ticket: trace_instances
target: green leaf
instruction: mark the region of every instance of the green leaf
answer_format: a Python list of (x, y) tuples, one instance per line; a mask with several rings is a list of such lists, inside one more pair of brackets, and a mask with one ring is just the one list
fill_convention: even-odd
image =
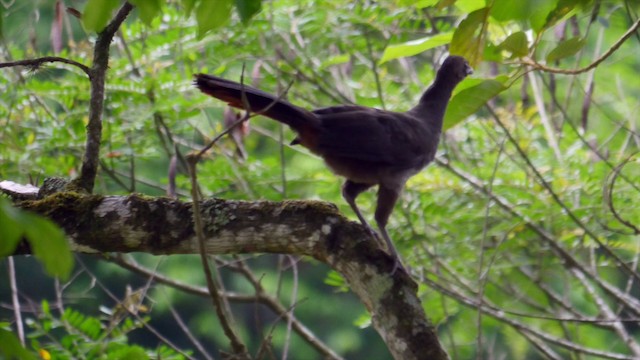
[(331, 66), (345, 63), (349, 61), (351, 56), (350, 54), (338, 54), (340, 55), (335, 55), (328, 58), (321, 63), (318, 70), (322, 70), (326, 68)]
[(0, 256), (10, 255), (24, 236), (28, 241), (34, 254), (42, 263), (48, 274), (63, 279), (68, 278), (73, 267), (73, 258), (64, 232), (55, 224), (51, 221), (38, 215), (12, 207), (6, 200), (0, 199)]
[(477, 10), (484, 8), (487, 6), (485, 0), (456, 0), (454, 5), (464, 13), (470, 13)]
[(124, 354), (118, 354), (121, 356), (117, 357), (121, 360), (138, 360), (149, 359), (149, 357), (146, 353), (144, 349), (138, 346), (130, 346), (132, 347), (128, 348)]
[(448, 105), (443, 124), (443, 130), (446, 130), (456, 125), (475, 112), (489, 100), (507, 88), (504, 83), (506, 78), (488, 79), (467, 79), (458, 86), (463, 88), (454, 95)]
[(546, 61), (550, 63), (551, 62), (567, 57), (571, 56), (575, 54), (584, 47), (585, 43), (584, 39), (579, 37), (575, 37), (560, 42), (554, 49), (552, 49), (546, 57)]
[(139, 14), (140, 18), (145, 24), (150, 25), (152, 20), (161, 13), (162, 7), (162, 0), (129, 0), (139, 10)]
[(119, 1), (105, 0), (88, 0), (84, 8), (82, 15), (82, 23), (85, 29), (88, 31), (100, 32), (105, 28), (112, 15), (113, 10), (119, 5)]
[(547, 27), (548, 23), (547, 19), (550, 13), (556, 9), (558, 4), (558, 0), (523, 0), (519, 1), (507, 0), (493, 0), (491, 7), (491, 16), (496, 20), (500, 22), (515, 21), (528, 21), (532, 29), (538, 32)]
[(380, 61), (380, 65), (390, 60), (405, 57), (412, 56), (433, 48), (450, 43), (453, 37), (453, 33), (443, 33), (429, 37), (414, 40), (399, 44), (391, 45), (386, 48)]
[(0, 328), (0, 344), (3, 344), (0, 347), (0, 359), (18, 359), (35, 360), (38, 358), (36, 356), (25, 349), (21, 344), (19, 340), (16, 335), (9, 331)]
[(527, 13), (528, 1), (499, 0), (494, 0), (491, 7), (491, 16), (496, 20), (500, 22), (504, 22), (512, 20), (521, 21), (526, 19)]
[(537, 0), (533, 2), (533, 5), (530, 4), (529, 9), (530, 14), (529, 19), (532, 29), (539, 33), (547, 27), (547, 19), (550, 13), (557, 7), (558, 0)]
[(512, 34), (503, 41), (499, 46), (499, 47), (512, 53), (516, 57), (520, 57), (528, 55), (528, 44), (526, 36), (523, 31), (519, 31)]
[(0, 6), (0, 39), (4, 38), (3, 37), (3, 23), (4, 13), (3, 15), (4, 10), (4, 6)]
[(202, 38), (206, 32), (221, 27), (229, 21), (233, 4), (233, 0), (204, 0), (199, 2), (196, 11), (196, 19), (198, 26), (198, 37)]
[(13, 253), (20, 240), (23, 233), (22, 229), (15, 218), (18, 216), (19, 211), (10, 205), (8, 201), (4, 199), (0, 199), (0, 257), (7, 256)]
[(246, 25), (252, 17), (256, 14), (261, 10), (261, 6), (262, 0), (235, 0), (235, 5), (237, 9), (240, 16), (242, 22)]
[[(453, 36), (450, 47), (450, 53), (453, 55), (459, 55), (465, 57), (472, 66), (476, 66), (481, 60), (484, 49), (484, 24), (487, 20), (489, 8), (484, 8), (471, 13), (460, 23)], [(481, 32), (476, 34), (479, 30)]]
[(196, 0), (183, 0), (181, 1), (185, 11), (185, 15), (188, 16), (189, 16), (196, 2)]
[(73, 258), (66, 238), (64, 233), (58, 226), (48, 219), (29, 213), (25, 212), (22, 214), (27, 223), (23, 223), (26, 236), (31, 246), (33, 253), (42, 263), (48, 274), (66, 280), (69, 276), (73, 267)]

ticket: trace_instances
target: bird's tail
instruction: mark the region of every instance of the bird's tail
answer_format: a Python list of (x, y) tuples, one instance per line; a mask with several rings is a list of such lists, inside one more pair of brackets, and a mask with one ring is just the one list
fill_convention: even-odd
[(306, 137), (315, 133), (319, 126), (319, 119), (311, 112), (292, 104), (273, 95), (249, 86), (214, 76), (205, 74), (195, 74), (195, 84), (202, 92), (226, 102), (231, 106), (244, 110), (247, 103), (251, 112), (260, 114), (266, 116), (283, 123), (289, 126), (298, 133), (303, 142)]

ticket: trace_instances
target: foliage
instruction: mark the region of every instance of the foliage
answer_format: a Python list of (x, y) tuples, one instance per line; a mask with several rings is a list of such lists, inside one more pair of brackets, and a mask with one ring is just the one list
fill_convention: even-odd
[(68, 279), (73, 267), (73, 258), (66, 238), (62, 230), (50, 220), (34, 214), (14, 208), (6, 199), (0, 198), (0, 257), (5, 257), (14, 252), (20, 241), (24, 238), (29, 244), (34, 255), (41, 261), (49, 275), (58, 277), (64, 280)]
[(184, 356), (163, 345), (153, 349), (145, 349), (137, 345), (128, 345), (127, 340), (127, 334), (144, 326), (148, 319), (129, 317), (115, 321), (113, 316), (104, 317), (100, 318), (86, 315), (70, 308), (64, 309), (59, 316), (51, 313), (48, 301), (43, 301), (41, 308), (42, 312), (37, 318), (28, 318), (27, 323), (31, 329), (28, 349), (23, 348), (17, 338), (10, 332), (0, 329), (0, 338), (3, 344), (0, 353), (7, 359), (15, 358), (20, 359), (60, 359), (67, 358), (76, 359), (80, 358), (97, 359), (184, 359)]
[[(112, 51), (107, 82), (102, 172), (97, 183), (99, 192), (165, 194), (168, 163), (176, 148), (182, 153), (197, 150), (222, 130), (222, 104), (200, 95), (190, 84), (193, 73), (206, 72), (238, 80), (244, 71), (245, 82), (257, 82), (262, 89), (278, 92), (292, 84), (287, 96), (298, 105), (312, 107), (348, 102), (400, 111), (408, 109), (430, 81), (447, 45), (451, 53), (463, 55), (473, 62), (477, 73), (459, 85), (447, 112), (439, 162), (412, 179), (392, 218), (389, 230), (405, 261), (416, 271), (425, 307), (453, 358), (632, 358), (637, 355), (638, 329), (630, 320), (639, 318), (637, 269), (640, 214), (637, 101), (638, 37), (630, 36), (618, 49), (612, 47), (637, 20), (637, 4), (572, 0), (517, 1), (501, 0), (363, 2), (275, 0), (260, 9), (255, 1), (166, 2), (135, 0), (141, 21), (126, 21)], [(74, 67), (59, 64), (36, 69), (2, 69), (0, 107), (0, 177), (17, 181), (48, 176), (73, 176), (79, 172), (89, 100), (89, 84), (84, 74)], [(340, 185), (317, 158), (298, 148), (284, 146), (292, 136), (270, 120), (251, 119), (251, 134), (244, 139), (249, 159), (237, 159), (232, 141), (219, 143), (199, 167), (202, 191), (208, 196), (242, 199), (321, 199), (334, 202), (350, 217), (352, 212), (340, 198)], [(345, 294), (332, 293), (346, 286), (334, 273), (306, 261), (295, 266), (301, 274), (273, 270), (290, 262), (264, 256), (247, 259), (267, 291), (285, 303), (335, 350), (349, 358), (381, 358), (380, 338), (352, 324), (368, 325), (364, 310)], [(5, 10), (4, 31), (8, 40), (1, 61), (41, 56), (49, 52), (47, 25), (32, 19), (37, 26), (31, 42), (24, 30), (24, 20), (40, 4), (22, 2)], [(224, 336), (209, 320), (210, 309), (172, 287), (159, 286), (150, 296), (159, 301), (154, 320), (166, 325), (170, 304), (178, 304), (193, 319), (192, 332), (224, 348)], [(243, 333), (254, 353), (272, 334), (275, 353), (284, 352), (288, 327), (259, 308), (234, 305)], [(60, 55), (83, 62), (91, 55), (91, 41), (78, 22), (70, 21), (68, 43)], [(201, 274), (194, 275), (193, 258), (173, 257), (163, 260), (161, 271), (174, 279), (202, 283)], [(224, 258), (222, 279), (230, 290), (251, 293), (256, 285), (241, 275), (223, 272), (239, 259)], [(293, 337), (289, 354), (292, 359), (313, 353), (306, 341)], [(188, 193), (188, 181), (181, 164), (177, 182), (179, 196)], [(117, 288), (137, 279), (122, 270), (110, 285)], [(85, 28), (98, 30), (106, 20), (83, 17)], [(99, 12), (92, 6), (114, 6), (115, 2), (88, 1), (84, 9)], [(102, 264), (100, 279), (111, 279), (114, 266)], [(143, 265), (158, 266), (154, 258), (138, 256)], [(593, 62), (610, 48), (614, 50), (601, 64)], [(364, 195), (363, 209), (373, 208), (372, 197)], [(336, 310), (321, 309), (317, 304), (331, 304)], [(113, 13), (100, 8), (99, 16)]]

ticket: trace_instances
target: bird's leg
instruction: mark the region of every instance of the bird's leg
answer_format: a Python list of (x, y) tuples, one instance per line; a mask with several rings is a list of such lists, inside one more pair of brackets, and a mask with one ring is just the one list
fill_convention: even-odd
[(378, 191), (377, 205), (375, 213), (375, 219), (382, 236), (386, 243), (389, 253), (394, 259), (394, 265), (391, 274), (393, 275), (398, 268), (400, 268), (406, 272), (401, 262), (397, 252), (386, 230), (386, 225), (400, 194), (403, 185), (398, 188), (385, 187), (381, 184)]
[(369, 184), (357, 183), (347, 180), (343, 185), (342, 190), (342, 194), (347, 203), (348, 203), (360, 221), (363, 226), (365, 226), (372, 235), (377, 243), (378, 241), (377, 234), (373, 228), (367, 222), (362, 215), (355, 201), (356, 197), (361, 193), (373, 186), (374, 185)]

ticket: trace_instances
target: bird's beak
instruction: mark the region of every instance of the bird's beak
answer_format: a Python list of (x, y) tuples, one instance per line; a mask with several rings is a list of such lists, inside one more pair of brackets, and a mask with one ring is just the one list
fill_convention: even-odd
[(466, 75), (470, 75), (474, 73), (473, 68), (469, 67), (471, 66), (467, 64), (466, 63), (465, 70)]

